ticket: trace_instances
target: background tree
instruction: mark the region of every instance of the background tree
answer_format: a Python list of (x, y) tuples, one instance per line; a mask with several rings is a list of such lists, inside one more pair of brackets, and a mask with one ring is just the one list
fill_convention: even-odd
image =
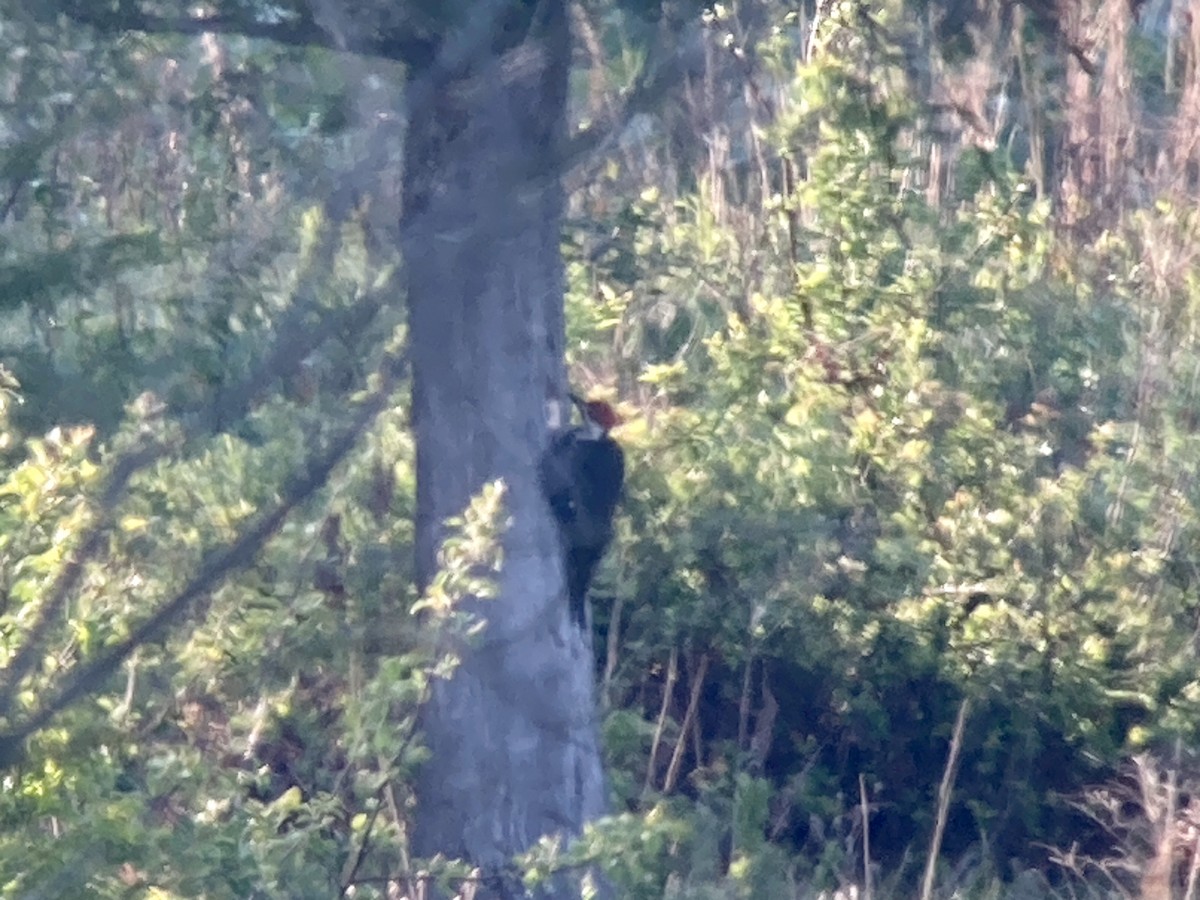
[[(418, 578), (427, 583), (435, 571), (442, 524), (487, 480), (503, 478), (511, 524), (506, 534), (498, 595), (484, 607), (489, 624), (479, 646), (468, 651), (451, 681), (435, 684), (421, 720), (429, 758), (418, 776), (417, 852), (444, 853), (481, 863), (489, 874), (501, 872), (542, 834), (576, 834), (605, 808), (588, 641), (568, 618), (559, 541), (535, 473), (546, 439), (547, 401), (565, 403), (563, 281), (560, 252), (569, 42), (566, 7), (557, 3), (507, 8), (504, 35), (454, 69), (434, 76), (433, 99), (408, 124), (405, 147), (404, 250), (414, 376), (414, 426), (417, 448)], [(435, 44), (441, 50), (468, 25)], [(509, 896), (512, 887), (498, 887), (496, 896)]]

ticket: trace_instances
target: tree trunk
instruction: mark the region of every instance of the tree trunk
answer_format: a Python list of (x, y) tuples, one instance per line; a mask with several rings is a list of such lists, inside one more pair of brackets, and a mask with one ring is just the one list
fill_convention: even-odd
[[(523, 41), (508, 50), (485, 46), (467, 65), (435, 84), (435, 102), (420, 104), (409, 124), (405, 150), (403, 251), (405, 255), (414, 377), (413, 410), (417, 449), (417, 566), (422, 585), (434, 574), (445, 518), (461, 513), (472, 495), (487, 481), (501, 477), (507, 485), (507, 528), (498, 598), (474, 604), (489, 624), (450, 680), (435, 684), (421, 721), (430, 758), (418, 774), (414, 850), (423, 857), (440, 853), (472, 861), (489, 876), (485, 896), (511, 896), (497, 877), (511, 857), (548, 833), (572, 835), (606, 807), (595, 716), (593, 673), (588, 642), (569, 621), (557, 533), (536, 481), (536, 463), (547, 440), (546, 401), (565, 397), (563, 303), (564, 277), (559, 245), (564, 198), (559, 176), (564, 138), (569, 46), (565, 3), (542, 3)], [(542, 896), (578, 896), (577, 891), (559, 885)]]

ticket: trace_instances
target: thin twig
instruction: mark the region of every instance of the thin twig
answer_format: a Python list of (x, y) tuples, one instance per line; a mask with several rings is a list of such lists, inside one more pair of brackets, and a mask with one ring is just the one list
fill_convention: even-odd
[(752, 676), (755, 658), (752, 652), (747, 658), (744, 667), (738, 715), (737, 749), (739, 753), (745, 753), (749, 736), (749, 728), (750, 710), (752, 699)]
[(370, 842), (373, 828), (383, 806), (377, 790), (376, 796), (376, 803), (372, 809), (365, 825), (362, 838), (355, 853), (347, 859), (347, 863), (343, 870), (339, 895), (344, 898), (354, 884), (359, 869), (365, 859)]
[(711, 658), (706, 650), (702, 655), (694, 675), (691, 693), (680, 732), (664, 781), (663, 790), (668, 793), (674, 789), (680, 771), (686, 738), (693, 725), (696, 718), (700, 697)]
[(612, 684), (618, 662), (621, 620), (624, 606), (624, 595), (622, 591), (617, 591), (610, 619), (608, 631), (606, 638), (606, 660), (601, 685), (601, 699), (605, 709), (610, 708), (612, 701), (611, 694)]
[(969, 706), (969, 698), (964, 698), (959, 708), (953, 731), (947, 760), (938, 794), (937, 816), (924, 876), (920, 900), (932, 900), (933, 888), (936, 871), (936, 866), (945, 829), (958, 760), (961, 750), (963, 734)]
[(864, 900), (873, 900), (870, 845), (870, 813), (866, 787), (865, 776), (860, 772), (858, 777), (860, 794), (860, 806), (863, 838), (862, 843), (863, 865), (863, 890)]
[(669, 659), (666, 680), (664, 685), (662, 701), (649, 753), (646, 776), (643, 793), (648, 793), (653, 785), (658, 749), (663, 737), (667, 717), (673, 696), (674, 688), (678, 675), (678, 651), (677, 647), (672, 647)]

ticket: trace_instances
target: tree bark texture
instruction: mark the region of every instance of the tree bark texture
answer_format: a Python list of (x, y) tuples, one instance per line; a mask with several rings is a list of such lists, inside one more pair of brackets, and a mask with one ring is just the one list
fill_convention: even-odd
[[(545, 833), (573, 834), (605, 808), (589, 647), (569, 621), (557, 532), (536, 480), (536, 464), (547, 438), (546, 401), (565, 397), (563, 303), (564, 277), (559, 245), (564, 199), (560, 176), (569, 54), (565, 3), (541, 3), (530, 30), (516, 46), (483, 48), (468, 64), (437, 81), (434, 103), (422, 104), (409, 124), (405, 150), (403, 247), (407, 276), (418, 480), (417, 567), (423, 585), (432, 577), (446, 518), (461, 513), (472, 495), (489, 479), (503, 478), (510, 525), (503, 539), (504, 559), (497, 598), (473, 604), (489, 621), (480, 641), (469, 648), (452, 680), (435, 683), (421, 722), (431, 758), (420, 770), (414, 848), (418, 855), (464, 857), (492, 874)], [(479, 896), (509, 896), (493, 880)], [(570, 896), (573, 891), (557, 885), (542, 896)]]

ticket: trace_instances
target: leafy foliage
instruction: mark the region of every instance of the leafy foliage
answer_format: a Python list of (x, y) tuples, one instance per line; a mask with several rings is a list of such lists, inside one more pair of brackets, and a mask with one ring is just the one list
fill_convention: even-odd
[[(931, 836), (955, 711), (972, 701), (942, 853), (975, 864), (976, 883), (946, 867), (945, 891), (996, 890), (992, 873), (1047, 863), (1054, 845), (1104, 855), (1112, 838), (1145, 829), (1095, 827), (1072, 800), (1200, 734), (1196, 546), (1196, 213), (1177, 182), (1144, 178), (1143, 195), (1083, 203), (1050, 189), (1039, 130), (1079, 112), (1023, 82), (1025, 117), (987, 140), (954, 142), (914, 59), (921, 4), (713, 5), (702, 18), (703, 73), (678, 104), (631, 117), (597, 178), (576, 193), (568, 235), (568, 359), (578, 381), (622, 398), (631, 475), (616, 550), (592, 593), (614, 814), (569, 843), (548, 836), (518, 862), (528, 885), (607, 874), (627, 897), (784, 897), (862, 882), (865, 838), (895, 895), (909, 896)], [(326, 51), (223, 36), (195, 44), (162, 35), (107, 40), (64, 19), (6, 13), (0, 37), (0, 344), (8, 368), (0, 385), (0, 716), (5, 732), (21, 726), (185, 592), (205, 564), (281, 508), (279, 523), (147, 641), (28, 736), (0, 784), (0, 884), (5, 895), (239, 897), (415, 894), (420, 869), (457, 888), (474, 877), (461, 861), (409, 859), (410, 776), (422, 758), (416, 710), (480, 627), (459, 601), (488, 596), (505, 515), (502, 485), (485, 486), (442, 550), (442, 572), (422, 598), (413, 589), (414, 451), (399, 390), (406, 386), (390, 227), (375, 215), (397, 191), (388, 171), (350, 189), (327, 174), (388, 158), (394, 103), (378, 70), (361, 79)], [(595, 32), (589, 121), (638, 88), (649, 4), (586, 3), (577, 12)], [(1136, 37), (1135, 83), (1159, 116), (1175, 113), (1153, 40)], [(1047, 86), (1073, 57), (1031, 23), (1020, 71)], [(330, 475), (289, 506), (295, 484), (328, 457)], [(957, 78), (971, 62), (949, 52), (937, 62)]]
[[(1195, 578), (1186, 565), (1191, 450), (1171, 439), (1170, 391), (1147, 393), (1146, 378), (1166, 377), (1154, 306), (1131, 258), (1145, 224), (1138, 215), (1095, 244), (1080, 246), (1054, 227), (1053, 208), (997, 153), (988, 160), (987, 176), (946, 211), (906, 184), (919, 160), (906, 156), (920, 111), (853, 5), (841, 5), (817, 37), (828, 51), (806, 62), (779, 30), (750, 47), (718, 9), (713, 22), (776, 76), (774, 116), (757, 124), (784, 166), (807, 174), (794, 188), (761, 172), (776, 193), (763, 195), (754, 233), (739, 209), (722, 212), (712, 194), (734, 195), (740, 174), (710, 172), (706, 199), (665, 203), (645, 190), (611, 220), (618, 242), (573, 275), (573, 306), (618, 337), (607, 360), (588, 347), (587, 365), (626, 379), (636, 369), (639, 418), (624, 433), (634, 453), (623, 554), (607, 608), (609, 735), (623, 802), (639, 805), (681, 790), (698, 804), (690, 818), (715, 817), (734, 847), (725, 873), (730, 897), (756, 866), (827, 885), (862, 877), (855, 854), (831, 853), (835, 834), (854, 846), (869, 826), (873, 854), (895, 867), (931, 833), (951, 722), (962, 697), (975, 701), (945, 849), (955, 857), (979, 843), (1002, 859), (1041, 860), (1035, 846), (1079, 842), (1080, 821), (1068, 798), (1113, 775), (1130, 753), (1194, 741), (1196, 721), (1183, 712), (1197, 690), (1192, 619)], [(761, 773), (769, 811), (745, 839), (746, 776)], [(810, 852), (768, 862), (761, 835)], [(759, 253), (753, 281), (729, 261), (750, 243)], [(699, 885), (712, 878), (677, 852), (673, 871)], [(679, 340), (646, 329), (655, 321), (684, 322)], [(856, 805), (863, 775), (873, 813), (865, 824)], [(1155, 232), (1172, 246), (1189, 241), (1186, 229)], [(1191, 286), (1175, 283), (1176, 303), (1190, 309)], [(760, 886), (745, 896), (782, 895), (783, 888)], [(1175, 334), (1171, 359), (1190, 358)]]
[[(407, 604), (423, 618), (391, 616), (383, 606), (410, 593), (411, 516), (396, 514), (411, 502), (411, 445), (396, 413), (382, 420), (345, 473), (332, 481), (315, 517), (299, 517), (266, 545), (252, 568), (205, 599), (189, 630), (160, 645), (142, 645), (125, 666), (124, 678), (96, 688), (94, 702), (69, 711), (29, 742), (20, 768), (10, 772), (0, 807), (5, 824), (0, 877), (9, 892), (64, 892), (67, 873), (88, 872), (87, 895), (116, 896), (137, 885), (172, 895), (252, 896), (282, 889), (292, 896), (329, 896), (369, 867), (397, 871), (403, 834), (396, 814), (405, 801), (408, 775), (421, 758), (414, 717), (430, 680), (452, 672), (454, 647), (479, 629), (455, 604), (462, 596), (485, 596), (497, 563), (495, 534), (503, 508), (503, 490), (491, 485), (457, 524), (441, 555), (443, 571), (425, 599)], [(284, 451), (302, 446), (289, 432), (290, 416), (273, 423), (278, 440), (256, 446), (223, 434), (198, 458), (165, 464), (139, 478), (122, 510), (103, 565), (89, 565), (84, 588), (53, 635), (44, 663), (19, 685), (18, 704), (25, 707), (129, 630), (160, 594), (174, 591), (208, 544), (224, 542), (267, 496), (275, 474), (294, 465)], [(14, 466), (4, 490), (6, 518), (31, 526), (5, 528), (10, 605), (5, 630), (7, 658), (20, 652), (52, 587), (90, 523), (88, 493), (97, 469), (85, 456), (90, 433), (79, 429), (31, 443), (28, 458)], [(46, 853), (45, 828), (59, 837)]]

